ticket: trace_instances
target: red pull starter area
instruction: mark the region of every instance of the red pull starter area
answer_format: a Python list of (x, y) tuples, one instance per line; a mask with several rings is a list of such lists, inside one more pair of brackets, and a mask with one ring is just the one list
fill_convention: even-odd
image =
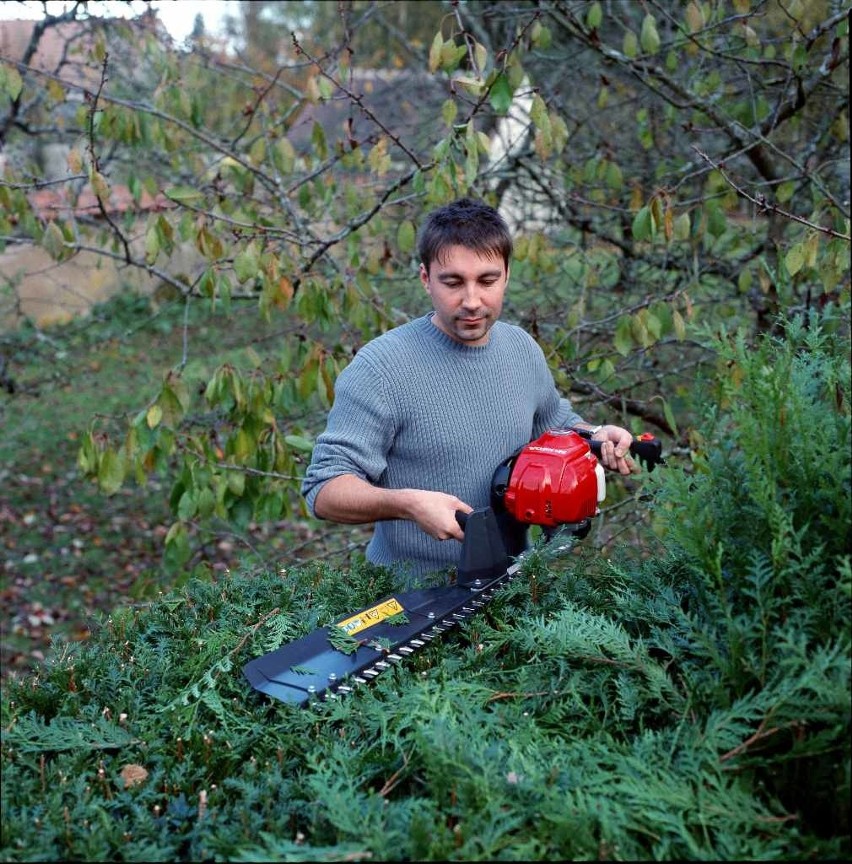
[(550, 527), (571, 523), (578, 523), (597, 514), (599, 504), (605, 497), (604, 471), (585, 440), (572, 430), (550, 430), (522, 448), (511, 464), (509, 479), (502, 498), (505, 509), (519, 522)]

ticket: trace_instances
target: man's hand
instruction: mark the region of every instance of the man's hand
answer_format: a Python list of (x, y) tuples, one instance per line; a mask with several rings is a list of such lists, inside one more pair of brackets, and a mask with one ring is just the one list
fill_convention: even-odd
[(610, 425), (604, 425), (592, 436), (594, 440), (601, 441), (601, 453), (600, 460), (605, 467), (625, 475), (633, 473), (640, 473), (641, 469), (629, 455), (629, 448), (634, 438), (629, 431), (621, 427)]
[(467, 513), (472, 512), (473, 508), (455, 496), (439, 492), (412, 489), (410, 490), (399, 490), (409, 497), (408, 506), (409, 518), (416, 522), (421, 529), (435, 539), (440, 540), (454, 539), (463, 540), (464, 533), (456, 518), (456, 511)]

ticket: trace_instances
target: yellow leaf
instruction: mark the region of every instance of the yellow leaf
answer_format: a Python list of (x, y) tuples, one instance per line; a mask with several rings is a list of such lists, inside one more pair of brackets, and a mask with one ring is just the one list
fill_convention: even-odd
[(109, 185), (105, 177), (99, 171), (92, 171), (90, 180), (94, 193), (100, 202), (104, 203), (109, 200), (110, 192)]
[(479, 42), (475, 42), (474, 53), (474, 57), (477, 70), (481, 73), (486, 68), (488, 53), (486, 47)]
[(79, 150), (73, 148), (68, 152), (67, 162), (68, 168), (71, 173), (78, 174), (82, 169), (83, 162), (82, 161), (82, 157)]
[(281, 276), (278, 280), (276, 293), (273, 299), (276, 306), (281, 309), (286, 309), (289, 305), (294, 295), (294, 290), (291, 280), (285, 276)]
[(434, 73), (439, 67), (441, 60), (441, 50), (443, 46), (443, 39), (441, 34), (439, 31), (433, 39), (430, 48), (428, 59), (428, 68), (431, 73)]
[(161, 406), (156, 403), (150, 406), (146, 414), (146, 422), (149, 428), (152, 429), (159, 425), (162, 419), (163, 414)]
[(672, 309), (672, 319), (673, 327), (677, 340), (682, 341), (685, 337), (686, 332), (684, 319), (677, 309)]
[(705, 25), (704, 16), (699, 4), (694, 1), (696, 0), (692, 0), (687, 6), (685, 12), (685, 18), (689, 31), (692, 33), (702, 30)]

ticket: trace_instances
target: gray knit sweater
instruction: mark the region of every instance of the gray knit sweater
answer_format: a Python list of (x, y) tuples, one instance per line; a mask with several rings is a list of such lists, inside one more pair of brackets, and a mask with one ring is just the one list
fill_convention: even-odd
[[(334, 401), (325, 430), (318, 438), (301, 488), (312, 514), (320, 486), (339, 474), (352, 474), (383, 488), (416, 488), (451, 493), (475, 508), (489, 505), (492, 472), (504, 459), (546, 430), (582, 422), (567, 400), (560, 398), (540, 347), (522, 328), (502, 322), (495, 323), (485, 346), (473, 347), (456, 342), (432, 324), (431, 313), (385, 333), (362, 347), (337, 379)], [(457, 540), (439, 541), (430, 537), (414, 523), (403, 519), (377, 522), (367, 550), (367, 559), (413, 578), (457, 565), (462, 545)]]

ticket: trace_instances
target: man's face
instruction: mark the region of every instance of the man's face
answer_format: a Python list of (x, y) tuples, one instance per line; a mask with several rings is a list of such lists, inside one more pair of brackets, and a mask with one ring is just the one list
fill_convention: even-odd
[(440, 260), (433, 261), (428, 272), (422, 263), (420, 267), (420, 278), (431, 299), (435, 313), (433, 321), (436, 326), (456, 341), (473, 346), (487, 344), (490, 329), (500, 316), (509, 273), (499, 253), (488, 257), (462, 246), (451, 246), (442, 253)]

